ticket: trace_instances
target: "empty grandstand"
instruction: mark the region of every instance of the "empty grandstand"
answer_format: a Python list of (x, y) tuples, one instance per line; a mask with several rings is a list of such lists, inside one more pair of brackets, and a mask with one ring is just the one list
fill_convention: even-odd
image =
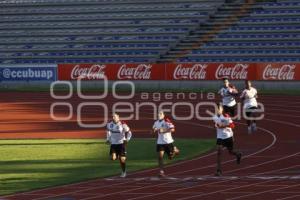
[(300, 2), (296, 0), (285, 0), (257, 2), (252, 1), (198, 0), (83, 0), (22, 0), (10, 1), (6, 0), (0, 2), (0, 64), (24, 64), (31, 63), (42, 64), (65, 63), (125, 63), (187, 62), (273, 62), (300, 61)]

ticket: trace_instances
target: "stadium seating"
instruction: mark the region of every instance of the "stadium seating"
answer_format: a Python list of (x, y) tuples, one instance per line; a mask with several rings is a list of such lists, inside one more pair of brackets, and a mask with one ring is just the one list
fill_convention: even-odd
[(41, 63), (85, 63), (96, 62), (107, 63), (130, 62), (168, 62), (172, 61), (187, 62), (235, 62), (244, 61), (249, 62), (272, 61), (300, 61), (300, 2), (295, 0), (279, 0), (275, 2), (256, 3), (249, 8), (248, 12), (236, 16), (237, 20), (212, 35), (209, 30), (227, 21), (230, 13), (241, 8), (243, 2), (229, 3), (224, 0), (216, 0), (212, 1), (206, 0), (143, 0), (143, 2), (136, 0), (20, 0), (13, 1), (5, 0), (0, 2), (0, 64)]
[(202, 22), (206, 20), (210, 14), (214, 13), (219, 5), (223, 4), (225, 0), (217, 0), (212, 2), (208, 0), (169, 0), (161, 1), (155, 0), (150, 1), (146, 0), (142, 2), (135, 0), (87, 0), (83, 1), (73, 0), (27, 0), (14, 3), (8, 1), (2, 1), (0, 9), (0, 59), (0, 63), (53, 63), (86, 62), (154, 62), (175, 43), (196, 27)]
[(243, 17), (234, 25), (222, 31), (218, 34), (210, 41), (205, 43), (189, 52), (187, 56), (177, 60), (181, 62), (265, 62), (300, 62), (300, 56), (300, 2), (293, 0), (286, 0), (269, 3), (260, 3), (253, 6), (248, 16)]

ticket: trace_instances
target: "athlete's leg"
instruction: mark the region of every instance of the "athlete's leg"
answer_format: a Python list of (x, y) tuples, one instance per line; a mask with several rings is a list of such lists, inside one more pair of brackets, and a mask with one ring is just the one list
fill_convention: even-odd
[(216, 175), (219, 175), (217, 176), (221, 175), (221, 163), (222, 159), (221, 158), (222, 154), (222, 150), (223, 146), (221, 145), (217, 145), (217, 171)]
[(114, 152), (112, 152), (111, 155), (111, 160), (115, 161), (117, 158), (117, 154)]
[(158, 152), (158, 159), (159, 171), (160, 169), (159, 174), (160, 176), (164, 176), (164, 164), (163, 160), (164, 154), (165, 152), (161, 150), (161, 151)]
[(125, 156), (121, 156), (119, 159), (121, 168), (123, 173), (127, 172), (126, 171), (126, 157)]
[(164, 169), (164, 162), (163, 164), (164, 151), (159, 151), (158, 154), (158, 160), (159, 168), (162, 172)]
[(229, 153), (230, 154), (236, 156), (237, 162), (237, 164), (240, 164), (242, 154), (238, 151), (234, 149), (234, 138), (232, 137), (230, 138), (228, 138), (223, 141), (224, 144), (223, 144), (227, 149)]

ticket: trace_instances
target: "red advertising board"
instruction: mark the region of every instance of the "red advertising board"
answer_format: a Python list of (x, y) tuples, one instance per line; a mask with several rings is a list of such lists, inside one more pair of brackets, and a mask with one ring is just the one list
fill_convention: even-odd
[(208, 64), (196, 63), (177, 63), (175, 64), (167, 64), (166, 66), (166, 70), (165, 79), (168, 80), (208, 80), (209, 76), (208, 71)]
[(86, 80), (90, 80), (103, 79), (104, 75), (109, 80), (219, 80), (224, 78), (228, 78), (232, 80), (243, 80), (247, 79), (252, 80), (300, 80), (300, 64), (267, 63), (169, 63), (165, 64), (58, 64), (58, 80), (75, 80), (79, 78)]
[(176, 64), (167, 64), (166, 69), (166, 79), (169, 80), (219, 80), (224, 78), (228, 78), (233, 80), (237, 80), (254, 79), (256, 74), (255, 66), (253, 64), (231, 63), (178, 63)]
[(262, 63), (256, 65), (257, 71), (256, 79), (259, 80), (300, 80), (300, 64), (295, 64), (277, 63)]
[(163, 80), (165, 75), (165, 64), (58, 64), (58, 80), (75, 80), (79, 78), (83, 80), (92, 80), (103, 79), (104, 76), (106, 76), (108, 80)]

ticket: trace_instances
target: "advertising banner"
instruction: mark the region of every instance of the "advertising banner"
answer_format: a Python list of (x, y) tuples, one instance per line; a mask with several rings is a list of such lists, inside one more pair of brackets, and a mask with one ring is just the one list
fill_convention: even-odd
[(269, 63), (168, 63), (164, 64), (58, 64), (58, 80), (75, 80), (79, 78), (86, 80), (92, 80), (103, 79), (104, 74), (108, 80), (189, 80), (193, 81), (198, 80), (219, 80), (226, 78), (233, 80), (275, 80), (279, 81), (284, 80), (300, 80), (300, 64)]
[(108, 80), (163, 80), (165, 75), (165, 64), (102, 64), (58, 64), (58, 80), (75, 80), (79, 78), (83, 80), (92, 80), (103, 79), (104, 76), (106, 76)]
[(257, 67), (257, 74), (256, 79), (259, 80), (273, 80), (277, 81), (286, 80), (300, 80), (300, 66), (299, 64), (295, 64), (275, 63), (262, 63), (256, 65)]
[(28, 67), (24, 66), (20, 67), (9, 67), (1, 66), (0, 69), (0, 81), (53, 81), (57, 80), (57, 74), (56, 67)]
[(254, 79), (256, 75), (256, 70), (255, 65), (251, 64), (233, 63), (179, 63), (175, 64), (167, 64), (166, 69), (166, 79), (169, 80), (219, 80), (224, 78), (228, 78), (233, 80), (237, 80)]

